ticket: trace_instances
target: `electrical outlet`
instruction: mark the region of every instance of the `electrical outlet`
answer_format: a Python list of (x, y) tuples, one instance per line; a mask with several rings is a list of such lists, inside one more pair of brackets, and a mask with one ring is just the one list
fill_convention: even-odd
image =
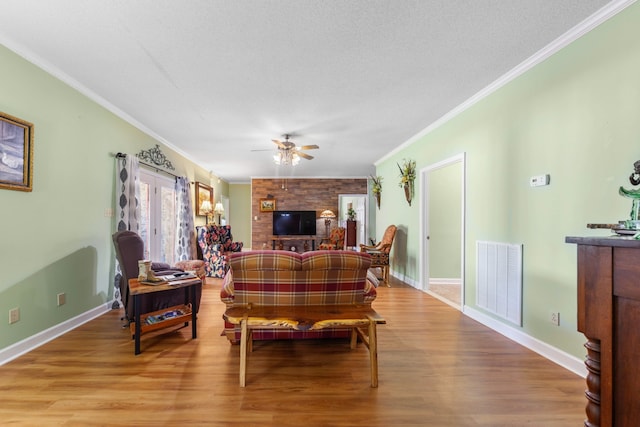
[(65, 293), (61, 293), (57, 294), (57, 305), (60, 306), (64, 305), (66, 302), (66, 297)]
[(20, 319), (20, 313), (19, 308), (14, 308), (9, 311), (9, 324), (12, 324), (18, 322)]
[(558, 312), (551, 312), (550, 319), (551, 323), (552, 323), (557, 326), (561, 325), (560, 324), (560, 313)]

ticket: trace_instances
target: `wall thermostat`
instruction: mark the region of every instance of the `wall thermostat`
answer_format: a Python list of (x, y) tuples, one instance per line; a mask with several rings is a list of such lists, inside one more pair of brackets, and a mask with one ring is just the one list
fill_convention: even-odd
[(549, 173), (544, 175), (532, 176), (530, 179), (530, 185), (531, 187), (544, 186), (549, 185), (550, 181), (550, 177)]

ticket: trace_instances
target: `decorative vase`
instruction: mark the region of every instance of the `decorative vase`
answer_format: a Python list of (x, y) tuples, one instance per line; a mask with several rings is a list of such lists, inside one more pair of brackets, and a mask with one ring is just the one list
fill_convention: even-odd
[(375, 193), (376, 203), (379, 210), (380, 208), (380, 204), (381, 194), (379, 193)]
[(405, 183), (404, 186), (405, 197), (409, 205), (410, 206), (411, 206), (412, 196), (413, 192), (412, 183), (408, 182), (410, 183)]

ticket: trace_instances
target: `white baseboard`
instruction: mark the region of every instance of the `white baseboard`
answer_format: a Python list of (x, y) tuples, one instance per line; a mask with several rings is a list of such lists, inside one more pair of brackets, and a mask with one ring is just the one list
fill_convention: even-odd
[(86, 312), (27, 338), (8, 347), (0, 350), (0, 366), (5, 364), (58, 337), (95, 318), (111, 310), (114, 301), (111, 301)]
[(429, 284), (448, 285), (461, 285), (461, 279), (457, 278), (430, 278), (429, 280)]
[[(537, 353), (551, 361), (580, 376), (585, 378), (587, 374), (586, 368), (582, 360), (525, 333), (493, 318), (475, 309), (465, 305), (462, 310), (462, 313), (519, 344)], [(401, 277), (390, 272), (391, 275), (413, 287), (420, 290), (419, 283), (406, 277)]]

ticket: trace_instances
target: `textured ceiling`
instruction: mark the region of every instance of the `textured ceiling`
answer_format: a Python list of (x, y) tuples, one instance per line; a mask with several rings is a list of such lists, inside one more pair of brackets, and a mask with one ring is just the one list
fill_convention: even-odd
[[(373, 173), (376, 162), (556, 40), (592, 16), (600, 16), (626, 2), (597, 0), (325, 0), (321, 1), (299, 0), (188, 0), (3, 0), (0, 9), (0, 42), (95, 99), (213, 173), (230, 182), (246, 182), (252, 177), (363, 177)], [(317, 144), (321, 148), (308, 153), (316, 157), (295, 167), (276, 167), (271, 159), (276, 147), (270, 140), (287, 133), (293, 134), (292, 140), (299, 145)]]

